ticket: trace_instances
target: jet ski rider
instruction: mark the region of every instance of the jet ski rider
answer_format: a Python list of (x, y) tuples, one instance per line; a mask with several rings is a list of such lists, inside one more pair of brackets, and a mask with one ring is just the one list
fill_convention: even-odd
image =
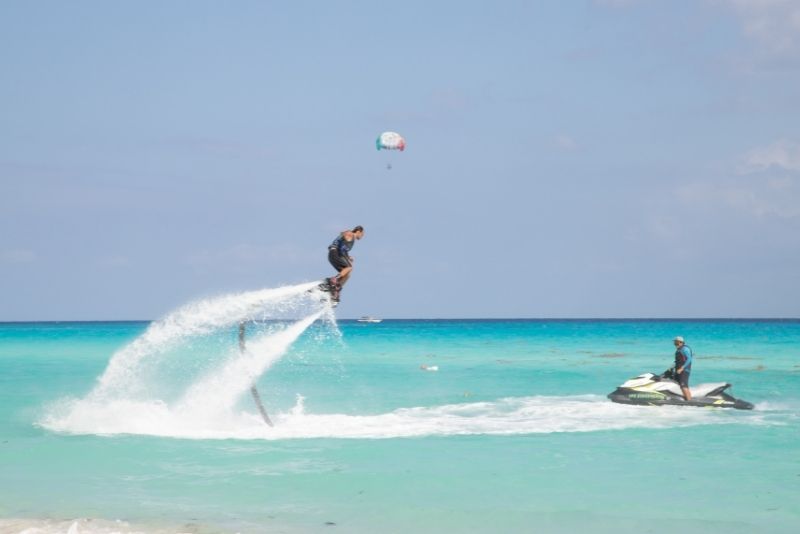
[(677, 335), (673, 341), (676, 348), (675, 357), (675, 368), (676, 379), (682, 391), (685, 401), (691, 401), (691, 393), (689, 387), (689, 380), (692, 362), (692, 351), (690, 347), (685, 344), (683, 337)]

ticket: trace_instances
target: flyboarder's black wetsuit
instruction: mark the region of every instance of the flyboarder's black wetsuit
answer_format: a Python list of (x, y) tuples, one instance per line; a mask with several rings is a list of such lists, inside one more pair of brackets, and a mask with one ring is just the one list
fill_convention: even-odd
[(340, 273), (344, 268), (353, 266), (349, 256), (349, 252), (352, 248), (355, 240), (347, 241), (341, 233), (331, 244), (328, 248), (328, 259), (332, 266)]

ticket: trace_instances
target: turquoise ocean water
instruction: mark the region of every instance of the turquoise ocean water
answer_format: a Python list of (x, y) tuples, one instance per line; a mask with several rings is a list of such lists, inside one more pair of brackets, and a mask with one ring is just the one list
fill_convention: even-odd
[[(20, 531), (21, 526), (85, 518), (129, 521), (141, 530), (260, 532), (800, 532), (800, 321), (728, 321), (388, 320), (376, 325), (332, 320), (312, 313), (305, 324), (273, 320), (250, 323), (246, 338), (264, 358), (247, 362), (238, 350), (235, 324), (139, 345), (154, 327), (148, 323), (0, 323), (0, 531)], [(627, 378), (646, 371), (660, 372), (671, 365), (673, 336), (682, 334), (697, 353), (692, 383), (732, 381), (734, 396), (756, 403), (753, 412), (674, 407), (635, 407), (612, 404), (604, 396)], [(256, 377), (261, 396), (276, 426), (269, 428), (261, 421), (241, 375)], [(119, 372), (109, 370), (110, 361), (128, 359)], [(92, 532), (92, 522), (83, 522), (80, 532)]]

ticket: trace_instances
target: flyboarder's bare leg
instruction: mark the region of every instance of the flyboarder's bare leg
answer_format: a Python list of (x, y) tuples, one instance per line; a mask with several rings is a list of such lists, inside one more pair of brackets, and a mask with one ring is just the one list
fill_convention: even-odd
[(338, 279), (339, 285), (343, 287), (349, 278), (352, 271), (352, 267), (345, 267), (340, 272), (336, 278)]

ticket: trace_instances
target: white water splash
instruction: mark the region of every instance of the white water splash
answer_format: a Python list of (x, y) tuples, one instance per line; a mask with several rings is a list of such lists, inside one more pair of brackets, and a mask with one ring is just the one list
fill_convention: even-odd
[[(268, 290), (257, 291), (202, 301), (185, 306), (149, 327), (145, 333), (114, 355), (95, 388), (83, 399), (62, 399), (50, 409), (38, 424), (54, 431), (84, 434), (108, 434), (125, 433), (159, 435), (193, 435), (200, 428), (216, 428), (226, 432), (236, 431), (229, 424), (239, 418), (232, 410), (255, 381), (290, 348), (309, 326), (323, 316), (335, 325), (332, 310), (319, 291), (313, 290), (317, 282)], [(240, 347), (234, 335), (242, 321), (257, 319), (272, 319), (286, 313), (303, 313), (306, 317), (295, 322), (271, 322), (254, 325), (245, 347)], [(152, 384), (153, 369), (167, 376), (157, 376), (171, 388), (167, 395)], [(212, 342), (203, 343), (198, 350), (190, 344), (197, 336), (211, 335)], [(201, 365), (201, 374), (198, 379), (188, 373), (188, 364)]]
[(224, 414), (233, 409), (240, 396), (276, 361), (287, 351), (289, 347), (323, 312), (319, 311), (299, 321), (277, 334), (266, 335), (249, 342), (244, 352), (232, 355), (223, 367), (210, 373), (199, 381), (193, 384), (177, 407), (178, 411), (183, 413)]
[(269, 307), (270, 311), (276, 312), (297, 307), (299, 301), (308, 301), (310, 297), (319, 300), (318, 292), (307, 293), (318, 285), (318, 281), (303, 284), (223, 296), (191, 303), (182, 307), (161, 320), (150, 325), (145, 333), (113, 356), (92, 394), (97, 399), (107, 396), (133, 395), (142, 385), (136, 382), (137, 368), (143, 360), (158, 354), (188, 338), (213, 332), (221, 328), (237, 324), (241, 321), (272, 317), (265, 316), (265, 308)]

